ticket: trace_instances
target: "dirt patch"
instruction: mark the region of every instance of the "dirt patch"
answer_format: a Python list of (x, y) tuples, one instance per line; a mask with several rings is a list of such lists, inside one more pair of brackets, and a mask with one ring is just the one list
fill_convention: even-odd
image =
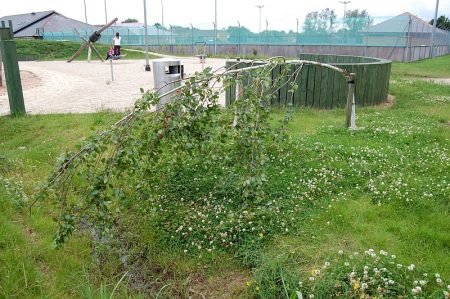
[[(41, 85), (42, 82), (41, 79), (32, 72), (24, 70), (23, 69), (20, 73), (22, 85), (23, 90), (25, 91)], [(3, 86), (0, 86), (0, 96), (2, 95), (6, 95), (7, 91), (6, 87), (6, 83), (7, 82), (3, 81)], [(3, 74), (3, 80), (5, 80), (5, 76)]]
[(241, 298), (245, 292), (247, 286), (247, 282), (251, 281), (251, 276), (245, 273), (241, 272), (234, 271), (230, 271), (222, 274), (217, 277), (213, 277), (206, 279), (199, 277), (194, 279), (189, 289), (190, 298), (195, 299), (213, 298), (217, 299), (228, 298)]
[(394, 105), (395, 101), (395, 96), (391, 95), (388, 95), (388, 96), (385, 102), (382, 103), (377, 106), (381, 108), (383, 109), (387, 109), (390, 108)]

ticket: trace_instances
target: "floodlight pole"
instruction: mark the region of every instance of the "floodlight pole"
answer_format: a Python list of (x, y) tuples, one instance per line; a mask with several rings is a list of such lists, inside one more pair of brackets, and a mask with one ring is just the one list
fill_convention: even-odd
[(256, 5), (256, 6), (259, 10), (259, 43), (261, 43), (261, 20), (262, 8), (265, 6), (263, 5)]
[(266, 20), (266, 43), (268, 46), (268, 21), (266, 18), (265, 22)]
[(144, 30), (145, 38), (144, 36), (145, 42), (145, 56), (146, 62), (145, 67), (145, 71), (151, 71), (151, 68), (149, 63), (148, 44), (148, 35), (147, 20), (146, 1), (147, 0), (144, 0)]
[(84, 5), (85, 19), (85, 23), (88, 24), (87, 16), (86, 1), (87, 0), (84, 0)]
[(346, 12), (347, 3), (348, 4), (352, 2), (350, 1), (340, 1), (338, 2), (344, 5), (343, 23), (343, 27), (345, 26)]
[(241, 40), (241, 29), (240, 31), (241, 25), (239, 21), (237, 21), (238, 25), (238, 55), (240, 54)]
[(431, 41), (430, 54), (430, 58), (434, 58), (434, 41), (436, 28), (437, 22), (438, 9), (439, 5), (439, 0), (436, 0), (436, 5), (434, 19), (432, 32)]
[(214, 54), (217, 55), (217, 0), (215, 0), (215, 14), (214, 31)]
[(299, 40), (299, 20), (300, 19), (296, 18), (296, 25), (297, 23), (296, 32), (296, 44), (298, 44)]
[(104, 4), (105, 14), (105, 24), (109, 23), (108, 22), (107, 11), (107, 7), (106, 0), (104, 0)]
[(163, 0), (161, 0), (161, 11), (162, 17), (161, 24), (164, 29), (164, 13)]

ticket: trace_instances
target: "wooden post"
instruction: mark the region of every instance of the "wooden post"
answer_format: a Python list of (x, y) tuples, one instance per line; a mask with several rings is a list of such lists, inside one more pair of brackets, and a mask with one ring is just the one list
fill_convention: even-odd
[[(3, 85), (3, 76), (2, 71), (3, 67), (2, 52), (0, 48), (0, 87), (4, 86)], [(5, 28), (5, 22), (3, 21), (1, 21), (1, 28)]]
[(89, 46), (88, 49), (88, 63), (90, 63), (91, 62), (92, 50), (91, 46)]
[(3, 74), (2, 76), (3, 69), (2, 71), (3, 67), (2, 52), (0, 49), (0, 87), (4, 86), (3, 85)]
[(2, 53), (5, 72), (5, 76), (7, 83), (7, 89), (10, 108), (10, 111), (13, 116), (23, 115), (26, 114), (19, 68), (17, 57), (17, 51), (15, 42), (12, 35), (12, 28), (0, 28), (0, 50)]
[(350, 127), (352, 129), (356, 129), (355, 118), (356, 111), (355, 110), (355, 99), (354, 95), (355, 93), (355, 73), (351, 73), (349, 78), (347, 82), (348, 86), (347, 102), (346, 107), (346, 127)]

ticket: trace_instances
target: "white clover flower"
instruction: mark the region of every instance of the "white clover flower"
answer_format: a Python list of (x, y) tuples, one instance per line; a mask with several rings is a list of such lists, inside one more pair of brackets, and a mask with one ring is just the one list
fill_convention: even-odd
[(315, 297), (314, 294), (311, 294), (310, 293), (309, 298), (314, 298)]
[(442, 284), (442, 279), (441, 278), (437, 278), (436, 281), (438, 284)]
[(348, 264), (350, 263), (346, 262), (345, 261), (344, 266), (348, 266), (347, 267), (350, 265)]
[(344, 251), (343, 253), (343, 250), (339, 250), (338, 253), (339, 255), (343, 255)]
[(418, 285), (419, 283), (416, 279), (413, 283), (414, 285)]
[(364, 267), (364, 271), (368, 271), (369, 267), (367, 265), (365, 266)]
[(436, 278), (440, 278), (441, 277), (440, 274), (436, 273), (435, 276)]
[(361, 288), (362, 290), (363, 288), (363, 290), (368, 288), (368, 284), (366, 283), (362, 283)]
[(409, 271), (413, 271), (415, 267), (415, 266), (416, 265), (412, 264), (407, 267)]
[(310, 276), (309, 279), (310, 281), (314, 281), (315, 279), (315, 277), (314, 276)]
[(389, 253), (383, 250), (380, 250), (380, 254), (384, 256), (387, 256), (388, 254)]
[(396, 255), (392, 255), (391, 257), (392, 259), (396, 259)]
[(450, 290), (450, 285), (447, 285), (447, 289)]
[(330, 262), (326, 261), (324, 264), (325, 267), (329, 267), (330, 266)]
[(389, 280), (388, 283), (388, 284), (393, 285), (394, 283), (394, 281), (393, 280)]
[(424, 286), (426, 283), (426, 281), (425, 280), (421, 280), (419, 281), (420, 285)]

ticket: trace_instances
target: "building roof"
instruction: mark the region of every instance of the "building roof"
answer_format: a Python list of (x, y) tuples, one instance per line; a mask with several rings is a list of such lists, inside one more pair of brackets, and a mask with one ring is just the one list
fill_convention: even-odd
[(40, 36), (45, 32), (70, 31), (74, 28), (81, 29), (90, 29), (94, 28), (93, 26), (73, 19), (68, 18), (53, 10), (49, 11), (37, 12), (7, 16), (0, 18), (0, 21), (5, 21), (6, 23), (10, 20), (12, 21), (14, 34), (15, 37), (31, 37)]
[(424, 20), (408, 12), (399, 15), (378, 24), (371, 26), (368, 32), (375, 32), (373, 33), (382, 32), (395, 32), (397, 33), (402, 32), (406, 32), (411, 31), (409, 32), (431, 33), (433, 28), (434, 27)]

